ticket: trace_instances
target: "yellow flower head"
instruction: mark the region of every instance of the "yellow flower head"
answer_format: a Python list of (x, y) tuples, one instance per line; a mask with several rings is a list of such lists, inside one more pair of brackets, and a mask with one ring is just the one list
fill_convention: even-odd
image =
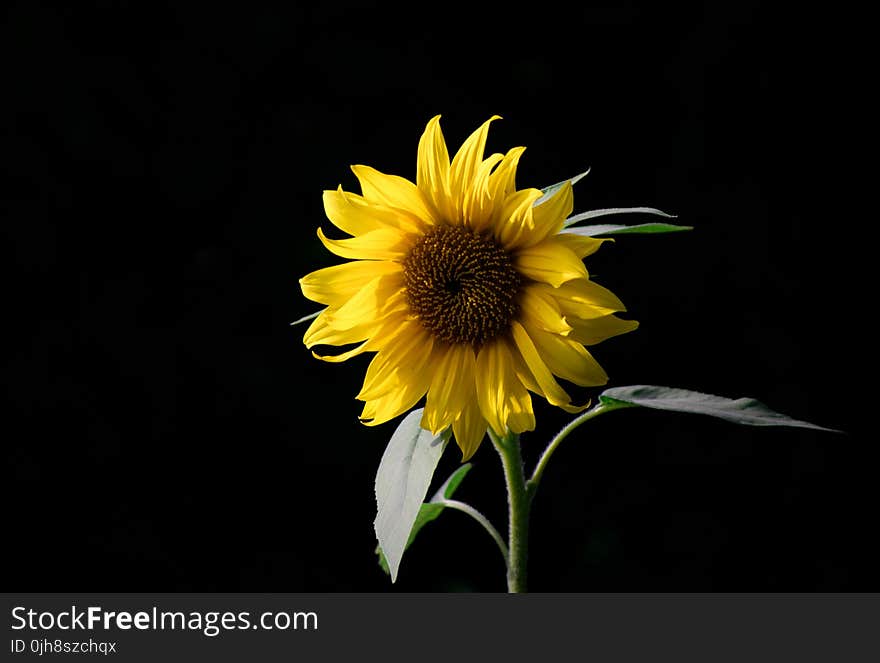
[(299, 281), (305, 297), (327, 306), (304, 333), (305, 346), (359, 344), (336, 356), (314, 356), (337, 363), (364, 352), (375, 352), (357, 398), (365, 402), (361, 420), (369, 426), (384, 423), (408, 410), (427, 394), (422, 426), (436, 434), (450, 426), (465, 460), (473, 456), (489, 426), (498, 436), (535, 429), (535, 418), (529, 391), (570, 412), (580, 411), (555, 377), (583, 386), (605, 385), (608, 376), (584, 347), (636, 328), (636, 321), (620, 320), (613, 313), (626, 310), (616, 295), (591, 281), (581, 259), (597, 250), (603, 240), (563, 232), (563, 221), (572, 213), (573, 197), (570, 182), (545, 199), (539, 189), (515, 189), (515, 172), (524, 147), (483, 157), (491, 118), (472, 134), (450, 161), (438, 116), (430, 120), (419, 142), (416, 183), (360, 165), (351, 167), (363, 190), (361, 195), (339, 190), (323, 192), (327, 218), (351, 238), (331, 240), (318, 228), (319, 239), (330, 252), (351, 261), (310, 273)]

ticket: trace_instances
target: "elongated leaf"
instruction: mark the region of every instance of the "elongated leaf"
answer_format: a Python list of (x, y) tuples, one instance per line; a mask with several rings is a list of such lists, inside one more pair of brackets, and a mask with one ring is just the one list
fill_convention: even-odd
[(564, 227), (568, 227), (581, 222), (604, 216), (612, 215), (633, 213), (646, 214), (660, 216), (667, 218), (676, 218), (676, 215), (671, 215), (655, 208), (647, 207), (631, 207), (629, 208), (609, 208), (593, 210), (574, 215), (565, 220)]
[(607, 389), (599, 397), (602, 403), (621, 403), (663, 410), (701, 414), (715, 417), (739, 424), (757, 426), (780, 426), (797, 427), (834, 432), (841, 432), (807, 422), (794, 419), (770, 409), (765, 405), (752, 398), (730, 399), (714, 395), (676, 388), (648, 385), (635, 385)]
[(294, 326), (316, 318), (324, 309), (320, 310), (302, 317), (290, 323), (290, 326)]
[(585, 177), (590, 171), (589, 167), (587, 170), (569, 179), (551, 185), (542, 189), (543, 195), (535, 201), (534, 206), (540, 205), (541, 204), (551, 197), (568, 182), (571, 182), (572, 186)]
[[(429, 522), (437, 518), (445, 509), (444, 505), (431, 503), (424, 503), (420, 507), (408, 540), (404, 550), (408, 549), (423, 526)], [(378, 557), (378, 562), (383, 571), (387, 574), (392, 575), (387, 560), (383, 552), (381, 545), (377, 545), (375, 551)], [(392, 578), (393, 583), (396, 579), (396, 572)]]
[(374, 525), (379, 544), (388, 562), (392, 582), (396, 581), (397, 571), (438, 462), (450, 437), (448, 431), (436, 436), (420, 427), (423, 410), (419, 409), (411, 412), (403, 419), (392, 436), (380, 462), (375, 481), (375, 492), (377, 503), (377, 514)]
[(568, 228), (562, 231), (564, 233), (574, 234), (591, 237), (614, 234), (653, 234), (677, 232), (692, 230), (693, 226), (686, 226), (663, 223), (646, 223), (648, 224), (630, 225), (625, 225), (605, 224)]
[[(437, 518), (446, 508), (442, 503), (435, 503), (435, 500), (451, 498), (458, 486), (472, 466), (468, 463), (458, 468), (437, 491), (431, 502), (422, 504), (414, 523), (406, 545), (406, 550), (412, 544), (421, 528), (426, 524)], [(381, 546), (377, 546), (375, 551), (378, 556), (378, 560), (381, 567), (385, 572), (390, 574), (388, 563), (382, 551)]]

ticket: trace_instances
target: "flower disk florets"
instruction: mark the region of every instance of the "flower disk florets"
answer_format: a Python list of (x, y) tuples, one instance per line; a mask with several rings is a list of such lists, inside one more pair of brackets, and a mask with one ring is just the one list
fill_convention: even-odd
[(522, 279), (513, 266), (510, 255), (491, 238), (476, 233), (463, 226), (440, 225), (424, 235), (411, 250), (404, 261), (404, 280), (409, 308), (438, 340), (451, 344), (469, 344), (476, 348), (509, 330), (518, 308), (517, 297)]

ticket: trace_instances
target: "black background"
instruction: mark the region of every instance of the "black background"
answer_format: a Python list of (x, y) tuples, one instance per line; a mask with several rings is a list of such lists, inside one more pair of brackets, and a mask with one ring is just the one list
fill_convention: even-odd
[[(667, 384), (730, 396), (753, 395), (779, 411), (850, 433), (745, 428), (698, 417), (643, 411), (615, 413), (582, 428), (554, 457), (534, 507), (530, 585), (543, 591), (876, 591), (876, 447), (857, 430), (854, 378), (865, 370), (860, 264), (848, 248), (839, 193), (853, 103), (833, 20), (800, 7), (796, 14), (764, 4), (581, 3), (576, 9), (426, 5), (395, 11), (343, 4), (205, 5), (112, 2), (58, 7), (22, 2), (8, 10), (3, 27), (5, 166), (4, 255), (16, 272), (7, 283), (6, 374), (11, 412), (5, 437), (5, 588), (18, 591), (502, 591), (505, 576), (492, 542), (463, 514), (448, 513), (421, 534), (393, 587), (375, 564), (373, 476), (394, 423), (371, 429), (358, 424), (356, 395), (368, 357), (333, 366), (312, 359), (289, 322), (315, 309), (298, 291), (302, 274), (338, 261), (320, 246), (314, 230), (323, 223), (322, 189), (357, 186), (347, 164), (364, 163), (412, 179), (418, 138), (428, 118), (440, 112), (451, 149), (494, 112), (490, 151), (527, 145), (517, 183), (541, 187), (593, 167), (575, 190), (575, 210), (648, 204), (677, 214), (693, 233), (620, 239), (587, 261), (594, 279), (618, 293), (642, 328), (594, 348), (613, 384)], [(505, 511), (500, 465), (490, 445), (483, 445), (459, 494), (503, 526)], [(531, 466), (548, 437), (571, 417), (537, 403), (538, 431), (523, 437), (524, 456)], [(438, 478), (458, 466), (452, 449), (441, 462)]]

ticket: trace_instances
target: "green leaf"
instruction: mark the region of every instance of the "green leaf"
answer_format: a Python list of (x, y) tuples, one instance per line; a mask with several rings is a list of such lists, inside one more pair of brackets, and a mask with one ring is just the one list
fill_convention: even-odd
[(420, 427), (423, 408), (411, 412), (403, 419), (392, 436), (380, 462), (375, 481), (375, 492), (377, 503), (377, 514), (374, 525), (379, 544), (388, 562), (392, 582), (395, 581), (402, 556), (407, 545), (438, 462), (450, 437), (448, 430), (436, 436)]
[(298, 319), (290, 323), (290, 326), (294, 326), (305, 322), (315, 318), (325, 309), (323, 309), (316, 312), (309, 314)]
[(663, 223), (645, 223), (647, 224), (628, 225), (604, 224), (569, 228), (561, 232), (591, 237), (614, 234), (655, 234), (688, 231), (694, 228), (691, 226), (686, 226)]
[[(423, 526), (438, 517), (447, 508), (442, 504), (433, 502), (434, 500), (451, 498), (457, 488), (467, 473), (473, 466), (468, 462), (457, 469), (438, 490), (430, 502), (421, 505), (407, 542), (406, 549), (412, 544), (416, 536)], [(382, 551), (381, 546), (377, 546), (375, 551), (379, 558), (379, 564), (384, 571), (390, 574), (388, 563)]]
[(807, 422), (794, 419), (770, 409), (765, 405), (752, 398), (739, 398), (735, 400), (688, 390), (653, 385), (635, 385), (607, 389), (599, 397), (603, 404), (625, 404), (662, 410), (701, 414), (715, 417), (739, 424), (757, 426), (779, 426), (798, 427), (833, 432), (841, 432)]
[(580, 222), (604, 216), (612, 215), (633, 213), (646, 214), (660, 216), (667, 218), (676, 218), (676, 215), (671, 215), (655, 208), (647, 207), (632, 207), (630, 208), (609, 208), (593, 210), (574, 215), (565, 220), (564, 227), (568, 227)]
[(466, 475), (472, 468), (472, 463), (465, 463), (458, 468), (444, 483), (437, 491), (432, 499), (432, 502), (444, 499), (450, 499), (453, 495)]
[[(406, 544), (405, 551), (411, 545), (421, 528), (427, 523), (436, 518), (445, 510), (444, 506), (440, 504), (427, 503), (421, 505), (408, 540)], [(378, 556), (378, 562), (383, 571), (387, 574), (391, 574), (386, 557), (382, 551), (381, 545), (377, 545), (375, 551)], [(396, 573), (392, 580), (396, 580)]]
[(543, 195), (535, 201), (534, 206), (540, 205), (541, 204), (551, 197), (568, 182), (571, 182), (572, 186), (585, 177), (590, 171), (589, 167), (587, 170), (569, 179), (567, 179), (549, 186), (542, 189)]

